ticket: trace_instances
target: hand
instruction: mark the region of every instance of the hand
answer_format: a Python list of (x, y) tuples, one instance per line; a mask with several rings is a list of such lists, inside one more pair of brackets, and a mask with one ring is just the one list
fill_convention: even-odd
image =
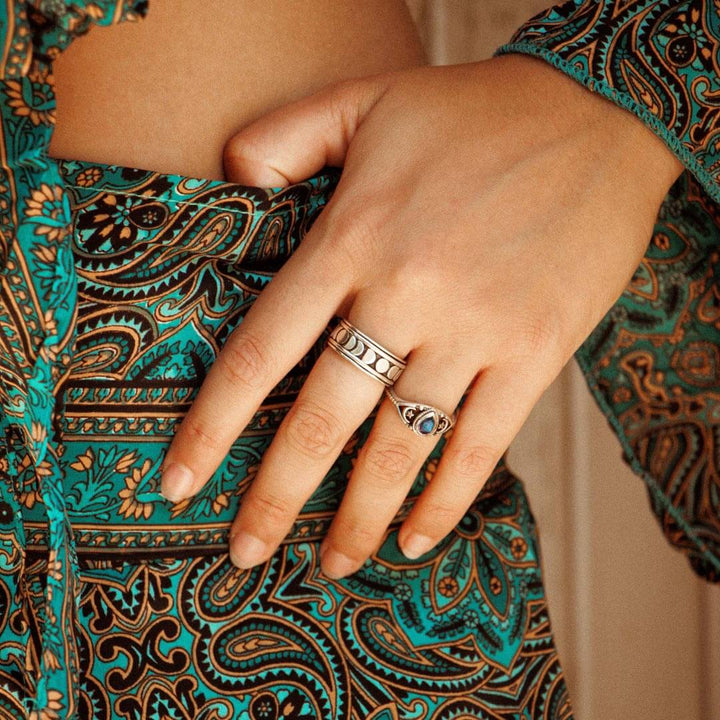
[[(341, 83), (270, 113), (235, 135), (224, 148), (228, 180), (267, 187), (301, 181), (327, 165), (345, 165), (336, 193), (301, 244), (259, 296), (225, 344), (167, 451), (161, 491), (175, 502), (196, 493), (212, 475), (268, 393), (309, 350), (335, 314), (344, 318), (409, 363), (394, 387), (399, 396), (440, 407), (450, 416), (467, 389), (471, 388), (431, 483), (422, 492), (398, 533), (399, 546), (412, 559), (434, 547), (463, 516), (540, 396), (626, 287), (646, 250), (661, 200), (683, 168), (664, 144), (633, 115), (591, 92), (539, 59), (513, 54), (474, 64), (405, 70)], [(329, 348), (323, 351), (278, 430), (241, 505), (230, 536), (230, 558), (240, 567), (252, 567), (271, 556), (353, 432), (376, 406), (384, 387)], [(332, 578), (355, 572), (376, 549), (438, 438), (418, 436), (404, 426), (389, 398), (384, 399), (321, 550), (323, 571)]]

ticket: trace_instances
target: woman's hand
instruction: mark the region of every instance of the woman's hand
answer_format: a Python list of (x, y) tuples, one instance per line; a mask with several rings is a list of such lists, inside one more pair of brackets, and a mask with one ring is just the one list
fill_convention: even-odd
[[(414, 558), (436, 545), (463, 516), (541, 395), (626, 287), (646, 251), (660, 202), (683, 167), (663, 143), (634, 116), (592, 93), (541, 60), (513, 54), (474, 64), (407, 70), (341, 83), (269, 114), (238, 133), (225, 146), (227, 180), (259, 186), (279, 186), (305, 179), (326, 165), (345, 165), (336, 193), (302, 243), (260, 295), (225, 344), (167, 451), (162, 493), (176, 502), (197, 492), (211, 476), (270, 391), (310, 349), (335, 314), (344, 318), (409, 363), (394, 387), (400, 397), (440, 407), (450, 416), (467, 388), (473, 384), (431, 483), (424, 489), (401, 528), (398, 541), (405, 554)], [(367, 418), (383, 393), (383, 386), (328, 347), (320, 356), (264, 456), (261, 467), (243, 499), (231, 532), (230, 557), (240, 568), (259, 564), (274, 552), (356, 428)], [(384, 398), (321, 550), (323, 572), (334, 578), (353, 572), (377, 549), (438, 437), (420, 437), (405, 427), (391, 401)]]

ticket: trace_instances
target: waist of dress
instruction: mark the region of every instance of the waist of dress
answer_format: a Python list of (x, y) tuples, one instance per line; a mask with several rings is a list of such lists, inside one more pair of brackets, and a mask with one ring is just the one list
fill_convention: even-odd
[[(249, 486), (282, 419), (291, 406), (334, 325), (334, 319), (303, 359), (273, 388), (203, 489), (193, 498), (174, 504), (160, 496), (160, 467), (173, 436), (227, 337), (239, 324), (257, 296), (301, 242), (332, 195), (340, 171), (328, 168), (307, 180), (282, 189), (262, 188), (87, 161), (60, 159), (58, 163), (72, 213), (72, 246), (77, 279), (78, 313), (71, 371), (58, 392), (65, 504), (78, 553), (108, 554), (128, 552), (156, 555), (191, 547), (193, 553), (215, 552), (224, 547), (243, 492)], [(370, 431), (376, 410), (357, 429), (318, 488), (305, 505), (284, 542), (319, 539), (325, 534), (339, 505), (357, 455)], [(20, 480), (27, 548), (32, 552), (46, 549), (47, 520), (31, 471)], [(444, 435), (428, 458), (390, 528), (401, 524), (433, 473), (445, 442)], [(494, 495), (513, 481), (501, 462), (482, 494)]]

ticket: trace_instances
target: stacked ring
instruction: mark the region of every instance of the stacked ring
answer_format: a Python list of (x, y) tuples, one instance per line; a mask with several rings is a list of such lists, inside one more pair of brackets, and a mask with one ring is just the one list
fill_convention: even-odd
[(406, 366), (406, 362), (401, 358), (374, 341), (351, 324), (346, 319), (341, 319), (328, 338), (327, 344), (367, 374), (388, 386), (392, 385), (400, 375)]
[(440, 435), (446, 432), (455, 424), (457, 417), (457, 410), (450, 416), (433, 406), (399, 398), (391, 387), (406, 367), (406, 361), (391, 352), (362, 332), (345, 319), (341, 319), (328, 338), (326, 344), (367, 374), (383, 383), (385, 387), (385, 392), (396, 407), (404, 425), (420, 436)]

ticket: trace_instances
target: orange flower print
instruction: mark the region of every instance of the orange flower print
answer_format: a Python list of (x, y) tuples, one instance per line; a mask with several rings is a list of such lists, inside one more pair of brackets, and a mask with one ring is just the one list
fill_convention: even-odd
[(186, 498), (173, 504), (171, 512), (171, 518), (175, 518), (180, 515), (183, 514), (190, 505), (193, 498)]
[(73, 463), (70, 464), (70, 467), (74, 469), (79, 471), (88, 470), (92, 467), (94, 459), (94, 454), (92, 449), (88, 448), (84, 454), (78, 456), (77, 460)]
[(115, 470), (119, 473), (129, 472), (128, 471), (137, 458), (137, 454), (136, 451), (130, 451), (121, 456), (117, 461), (115, 465)]
[(48, 336), (57, 334), (57, 323), (55, 317), (56, 311), (52, 308), (48, 308), (44, 313), (43, 318), (43, 322), (45, 330)]
[(98, 167), (88, 167), (79, 173), (76, 178), (76, 184), (82, 187), (89, 187), (94, 185), (102, 178), (102, 170)]
[(59, 690), (48, 690), (47, 699), (47, 705), (39, 711), (33, 711), (29, 716), (30, 720), (56, 720), (60, 717), (60, 713), (63, 708), (63, 695)]
[(18, 80), (6, 81), (5, 92), (8, 98), (7, 105), (12, 109), (12, 113), (18, 117), (28, 117), (34, 126), (42, 125), (51, 126), (55, 124), (55, 104), (53, 86), (53, 77), (48, 67), (37, 64), (28, 75), (28, 80)]
[(452, 597), (456, 595), (459, 589), (457, 581), (452, 577), (446, 576), (441, 578), (438, 584), (438, 592), (445, 597)]
[(125, 518), (132, 516), (136, 519), (144, 518), (148, 519), (152, 513), (154, 504), (141, 501), (138, 497), (137, 492), (139, 487), (146, 476), (152, 465), (151, 459), (146, 459), (140, 468), (134, 468), (129, 476), (125, 476), (125, 483), (126, 487), (121, 490), (119, 494), (123, 501), (118, 512)]
[(36, 256), (42, 263), (53, 265), (57, 260), (57, 248), (54, 246), (42, 246), (40, 245), (32, 250)]
[(43, 652), (43, 661), (47, 668), (54, 670), (60, 669), (61, 666), (60, 661), (56, 653), (51, 650), (47, 648)]
[(62, 575), (61, 570), (62, 566), (61, 562), (57, 557), (57, 552), (54, 548), (49, 551), (47, 566), (47, 573), (48, 577), (51, 577), (58, 582), (62, 582)]
[(223, 508), (227, 508), (229, 505), (229, 498), (226, 492), (222, 492), (216, 496), (212, 504), (213, 510), (216, 514), (220, 514)]
[(40, 495), (38, 491), (33, 489), (34, 490), (24, 491), (19, 494), (19, 502), (25, 507), (29, 509), (33, 508), (37, 502), (40, 502)]
[(33, 440), (38, 446), (42, 445), (45, 441), (47, 434), (47, 430), (41, 423), (36, 421), (31, 421), (31, 436)]
[(51, 186), (43, 182), (40, 187), (32, 190), (31, 198), (26, 201), (25, 216), (39, 218), (35, 233), (39, 235), (46, 235), (48, 240), (56, 241), (62, 238), (67, 232), (67, 223), (68, 213), (63, 188), (59, 185)]
[(524, 538), (520, 537), (515, 537), (511, 542), (510, 546), (511, 554), (515, 560), (520, 560), (526, 555), (528, 548), (527, 543)]

